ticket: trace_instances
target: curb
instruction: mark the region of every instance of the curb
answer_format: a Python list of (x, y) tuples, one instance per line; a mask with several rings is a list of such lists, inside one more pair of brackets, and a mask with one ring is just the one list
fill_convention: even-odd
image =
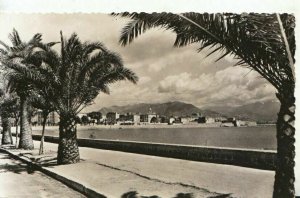
[(25, 163), (29, 166), (43, 173), (60, 182), (77, 191), (88, 197), (95, 198), (107, 198), (106, 196), (87, 187), (79, 183), (68, 178), (51, 171), (33, 162), (25, 157), (19, 156), (13, 153), (8, 150), (1, 148), (0, 147), (0, 152), (1, 152), (5, 153), (9, 155), (14, 159), (19, 160)]
[[(277, 152), (274, 150), (263, 150), (251, 149), (218, 147), (176, 144), (160, 143), (142, 142), (136, 141), (114, 140), (97, 139), (81, 138), (77, 138), (78, 146), (106, 150), (121, 151), (121, 152), (141, 154), (146, 155), (162, 157), (179, 159), (202, 162), (230, 165), (259, 169), (266, 170), (275, 170), (277, 161)], [(59, 137), (55, 136), (44, 136), (45, 142), (55, 143), (59, 143)], [(34, 140), (40, 141), (41, 135), (32, 135)]]

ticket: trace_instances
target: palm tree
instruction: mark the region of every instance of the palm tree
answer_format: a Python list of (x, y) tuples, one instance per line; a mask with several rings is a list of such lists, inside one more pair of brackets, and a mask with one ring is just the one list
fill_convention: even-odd
[(76, 117), (79, 112), (88, 105), (90, 105), (95, 98), (100, 92), (109, 94), (109, 85), (121, 80), (128, 80), (136, 84), (138, 77), (130, 70), (124, 67), (121, 57), (117, 54), (106, 49), (102, 43), (96, 42), (81, 42), (75, 33), (69, 39), (65, 39), (61, 33), (61, 48), (59, 54), (48, 45), (40, 43), (35, 46), (41, 50), (36, 50), (33, 56), (36, 60), (41, 60), (40, 64), (35, 64), (29, 69), (22, 67), (13, 61), (10, 62), (12, 68), (15, 67), (21, 75), (37, 89), (42, 91), (43, 97), (48, 99), (55, 108), (60, 116), (59, 131), (59, 143), (57, 160), (58, 164), (77, 163), (80, 159), (77, 141), (77, 136)]
[[(39, 34), (34, 35), (32, 39), (27, 43), (22, 41), (17, 31), (14, 29), (12, 33), (8, 35), (12, 43), (11, 47), (4, 43), (5, 42), (0, 41), (0, 43), (3, 47), (3, 49), (0, 49), (1, 61), (2, 65), (6, 66), (9, 81), (8, 86), (10, 90), (16, 92), (20, 99), (20, 137), (19, 148), (28, 149), (33, 149), (34, 147), (32, 138), (32, 134), (30, 118), (28, 111), (29, 106), (28, 101), (28, 97), (32, 88), (32, 86), (27, 83), (26, 79), (24, 79), (22, 75), (19, 75), (17, 71), (10, 67), (9, 60), (11, 59), (22, 58), (22, 63), (22, 67), (26, 67), (30, 63), (33, 47), (34, 44), (41, 41), (41, 35)], [(18, 64), (21, 64), (19, 61)]]
[[(2, 121), (3, 121), (2, 125), (4, 133), (3, 132), (2, 140), (2, 144), (13, 144), (12, 134), (11, 133), (11, 118), (15, 119), (16, 123), (18, 122), (19, 110), (19, 101), (18, 96), (17, 98), (15, 94), (12, 94), (7, 97), (3, 98), (4, 99), (0, 102), (0, 106)], [(18, 136), (17, 129), (17, 123), (16, 126), (16, 144), (17, 142), (17, 134)]]
[(295, 193), (294, 186), (294, 164), (295, 148), (294, 144), (295, 140), (294, 136), (295, 132), (294, 124), (295, 116), (295, 99), (294, 95), (295, 81), (294, 68), (295, 38), (294, 34), (295, 18), (293, 15), (285, 14), (233, 14), (229, 13), (219, 14), (213, 14), (185, 13), (181, 14), (163, 13), (128, 13), (114, 14), (111, 15), (118, 15), (132, 19), (123, 29), (120, 39), (120, 43), (125, 46), (147, 30), (153, 27), (161, 27), (170, 30), (176, 34), (176, 39), (174, 45), (178, 47), (185, 46), (191, 43), (198, 43), (199, 47), (198, 52), (206, 48), (211, 48), (212, 50), (208, 55), (218, 52), (223, 52), (223, 54), (218, 60), (230, 54), (239, 60), (236, 65), (247, 67), (257, 72), (277, 89), (277, 97), (281, 103), (281, 107), (278, 114), (277, 127), (277, 163), (273, 197), (284, 198), (294, 197)]
[(42, 126), (42, 134), (41, 138), (39, 151), (39, 155), (44, 154), (44, 143), (45, 129), (46, 123), (49, 113), (55, 111), (55, 109), (51, 104), (51, 103), (48, 99), (48, 98), (43, 97), (43, 93), (42, 90), (35, 90), (33, 91), (33, 95), (31, 98), (31, 103), (33, 107), (38, 109), (42, 110), (42, 119), (43, 117)]
[(11, 106), (12, 118), (14, 118), (15, 122), (15, 146), (17, 149), (18, 143), (18, 127), (20, 115), (20, 99), (16, 96), (14, 95), (16, 94), (13, 94), (13, 98), (11, 102), (12, 102)]
[(8, 95), (4, 90), (0, 89), (0, 95), (1, 99), (0, 106), (0, 114), (1, 116), (3, 133), (1, 143), (3, 145), (11, 144), (13, 143), (11, 133), (10, 113), (9, 109), (10, 103), (10, 99)]
[(20, 115), (20, 101), (18, 97), (17, 97), (15, 93), (14, 93), (10, 95), (11, 99), (10, 97), (9, 110), (10, 113), (11, 111), (11, 116), (14, 120), (15, 130), (15, 146), (17, 149), (18, 143), (18, 126)]

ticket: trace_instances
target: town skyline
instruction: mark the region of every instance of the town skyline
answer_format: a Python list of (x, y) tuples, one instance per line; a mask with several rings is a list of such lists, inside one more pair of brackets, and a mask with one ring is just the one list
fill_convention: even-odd
[(101, 41), (110, 49), (119, 53), (123, 59), (126, 66), (135, 72), (139, 77), (139, 82), (135, 85), (128, 82), (120, 82), (110, 86), (110, 95), (100, 94), (95, 100), (93, 105), (87, 107), (82, 111), (87, 112), (104, 107), (128, 105), (140, 103), (161, 103), (171, 101), (180, 101), (192, 104), (200, 108), (206, 108), (222, 106), (231, 107), (244, 105), (259, 102), (277, 101), (275, 94), (275, 89), (255, 72), (246, 68), (238, 67), (233, 67), (236, 61), (230, 56), (215, 62), (218, 57), (218, 53), (205, 58), (209, 51), (197, 53), (198, 45), (192, 45), (181, 48), (174, 48), (173, 43), (175, 39), (175, 34), (159, 29), (151, 30), (143, 35), (129, 46), (123, 47), (119, 45), (118, 41), (121, 30), (128, 20), (123, 18), (113, 17), (106, 14), (22, 14), (13, 15), (1, 12), (0, 16), (9, 20), (1, 20), (1, 25), (7, 27), (6, 29), (0, 29), (0, 35), (4, 41), (8, 42), (7, 36), (14, 28), (21, 32), (21, 37), (25, 40), (29, 39), (34, 33), (42, 33), (44, 42), (59, 41), (59, 31), (62, 30), (65, 36), (69, 36), (75, 31), (82, 40)]

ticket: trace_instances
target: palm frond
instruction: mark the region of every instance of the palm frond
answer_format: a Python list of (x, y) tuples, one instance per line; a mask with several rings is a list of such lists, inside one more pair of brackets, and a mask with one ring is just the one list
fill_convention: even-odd
[(16, 29), (13, 29), (13, 32), (8, 35), (10, 36), (8, 36), (10, 40), (13, 45), (13, 46), (17, 46), (23, 42), (21, 40), (19, 34)]
[[(120, 38), (120, 45), (126, 45), (131, 42), (146, 30), (155, 27), (161, 27), (172, 31), (177, 35), (173, 46), (181, 47), (193, 43), (199, 43), (198, 53), (206, 48), (212, 48), (211, 53), (207, 55), (224, 51), (218, 60), (229, 54), (233, 55), (240, 60), (237, 65), (245, 65), (250, 67), (268, 80), (277, 90), (281, 91), (284, 84), (290, 84), (294, 87), (293, 70), (290, 66), (288, 51), (281, 36), (280, 25), (275, 14), (258, 14), (252, 13), (239, 15), (230, 13), (214, 14), (202, 13), (204, 14), (190, 12), (181, 14), (163, 13), (127, 13), (111, 14), (114, 16), (126, 17), (132, 19), (123, 29)], [(294, 16), (283, 14), (280, 17), (287, 41), (291, 49), (291, 54), (294, 54), (295, 47), (294, 42)]]
[(2, 45), (5, 49), (6, 51), (10, 49), (10, 47), (2, 41), (0, 41), (0, 45)]

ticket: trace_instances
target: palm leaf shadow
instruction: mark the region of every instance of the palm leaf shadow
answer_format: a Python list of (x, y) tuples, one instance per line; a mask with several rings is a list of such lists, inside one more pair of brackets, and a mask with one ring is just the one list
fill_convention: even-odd
[[(157, 195), (147, 196), (141, 196), (137, 194), (140, 194), (136, 191), (130, 191), (126, 193), (125, 193), (120, 197), (123, 198), (162, 198), (158, 196)], [(174, 197), (172, 198), (194, 198), (193, 194), (191, 193), (179, 193)]]

